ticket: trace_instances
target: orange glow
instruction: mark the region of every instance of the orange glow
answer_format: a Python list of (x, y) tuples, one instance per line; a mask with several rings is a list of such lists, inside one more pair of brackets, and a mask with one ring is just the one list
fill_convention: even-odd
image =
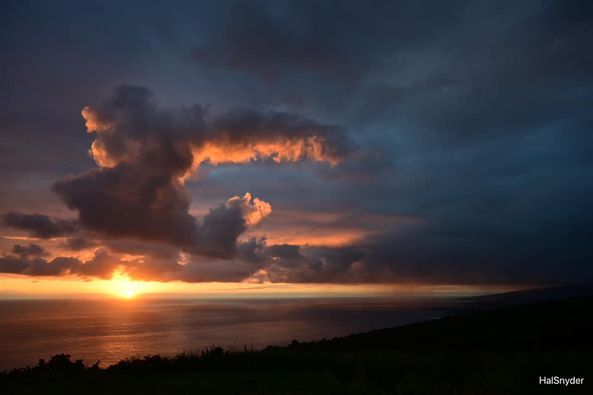
[(208, 142), (202, 146), (195, 148), (193, 152), (194, 158), (194, 165), (197, 167), (203, 162), (207, 161), (214, 165), (229, 163), (245, 163), (259, 159), (271, 159), (276, 162), (292, 162), (307, 159), (315, 161), (326, 162), (334, 165), (338, 163), (338, 159), (331, 156), (324, 149), (325, 140), (321, 137), (315, 136), (305, 138), (291, 139), (286, 138), (269, 141), (263, 141), (246, 144), (234, 144), (228, 141), (224, 141)]
[(103, 147), (101, 140), (96, 140), (92, 142), (89, 153), (96, 163), (101, 167), (112, 167), (116, 165), (117, 161), (109, 156), (106, 151)]
[(108, 131), (112, 126), (111, 124), (101, 122), (95, 111), (89, 106), (85, 106), (81, 111), (81, 115), (85, 120), (85, 126), (88, 133)]
[(272, 212), (272, 207), (269, 203), (257, 198), (252, 198), (252, 195), (247, 191), (242, 198), (238, 196), (234, 196), (227, 200), (227, 205), (238, 204), (243, 207), (243, 213), (247, 226), (251, 227), (258, 224)]
[(305, 226), (299, 227), (295, 226), (293, 229), (281, 229), (274, 232), (267, 232), (268, 228), (264, 227), (258, 229), (260, 233), (266, 234), (267, 241), (269, 245), (278, 244), (288, 244), (306, 246), (319, 246), (336, 247), (350, 245), (370, 235), (372, 233), (357, 229), (344, 229), (337, 231), (333, 229), (313, 229)]
[(382, 215), (369, 213), (361, 214), (336, 211), (323, 211), (289, 210), (285, 208), (274, 208), (273, 214), (255, 230), (246, 234), (246, 238), (256, 237), (260, 234), (265, 234), (269, 244), (284, 244), (337, 247), (359, 243), (365, 239), (385, 230), (401, 224), (408, 226), (423, 223), (421, 218), (402, 215)]
[(143, 287), (142, 288), (142, 283), (136, 281), (132, 281), (127, 275), (115, 274), (111, 280), (113, 294), (121, 298), (127, 299), (131, 299), (137, 296)]
[(0, 275), (0, 298), (34, 298), (57, 297), (62, 298), (89, 297), (130, 299), (152, 297), (211, 298), (219, 299), (228, 298), (280, 298), (303, 297), (420, 297), (425, 296), (440, 297), (481, 295), (532, 288), (527, 285), (460, 285), (442, 284), (438, 285), (424, 284), (333, 284), (247, 283), (243, 282), (225, 283), (215, 282), (199, 283), (144, 281), (135, 281), (124, 275), (117, 274), (110, 280), (97, 279), (88, 281), (73, 277), (65, 278), (52, 277), (36, 278), (23, 275)]
[[(207, 141), (203, 144), (193, 147), (194, 162), (192, 168), (182, 179), (186, 179), (204, 162), (209, 162), (214, 165), (234, 163), (245, 163), (260, 159), (270, 159), (276, 162), (293, 162), (303, 160), (311, 160), (329, 163), (333, 166), (340, 161), (326, 149), (326, 141), (324, 137), (315, 135), (304, 137), (277, 137), (254, 142), (236, 141), (229, 140), (224, 134), (213, 141)], [(95, 133), (99, 134), (113, 129), (114, 125), (103, 120), (91, 106), (85, 106), (80, 112), (85, 121), (85, 126), (88, 133)], [(111, 157), (99, 138), (93, 142), (89, 152), (100, 167), (110, 167), (118, 163), (123, 158)], [(133, 143), (126, 147), (126, 156), (133, 157), (139, 153)]]

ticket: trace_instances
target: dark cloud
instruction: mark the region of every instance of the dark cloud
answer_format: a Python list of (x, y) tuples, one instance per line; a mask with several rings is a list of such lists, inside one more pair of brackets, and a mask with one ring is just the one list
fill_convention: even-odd
[(273, 245), (268, 248), (266, 252), (274, 261), (279, 261), (285, 264), (293, 265), (304, 259), (300, 252), (300, 247), (296, 245), (282, 244), (277, 245)]
[(135, 237), (145, 240), (165, 242), (182, 247), (193, 253), (226, 258), (234, 256), (236, 239), (250, 226), (255, 225), (271, 212), (271, 206), (247, 193), (243, 198), (235, 197), (213, 209), (200, 221), (188, 213), (191, 199), (184, 186), (184, 179), (199, 168), (202, 162), (218, 163), (243, 163), (267, 158), (273, 161), (299, 161), (307, 159), (332, 163), (339, 161), (349, 152), (348, 141), (338, 126), (320, 124), (294, 114), (280, 113), (262, 113), (244, 110), (235, 110), (208, 120), (199, 106), (169, 110), (162, 110), (157, 107), (149, 90), (141, 87), (123, 86), (116, 89), (113, 97), (96, 108), (86, 107), (83, 112), (89, 132), (96, 134), (91, 152), (100, 168), (55, 183), (52, 188), (70, 208), (78, 211), (80, 223), (89, 230), (97, 231), (108, 237)]
[(45, 239), (71, 234), (77, 230), (77, 221), (73, 220), (53, 219), (45, 215), (39, 214), (26, 214), (14, 212), (9, 212), (3, 215), (2, 219), (5, 226), (13, 227), (18, 229), (27, 231), (32, 236)]
[(79, 236), (77, 237), (73, 237), (67, 239), (63, 246), (73, 251), (79, 251), (83, 250), (88, 249), (97, 245), (95, 241), (83, 236)]
[(175, 184), (166, 170), (155, 169), (153, 174), (146, 172), (139, 168), (123, 163), (113, 168), (92, 171), (82, 176), (56, 182), (53, 188), (64, 200), (70, 208), (78, 210), (81, 224), (91, 230), (98, 231), (113, 237), (133, 236), (149, 240), (159, 240), (181, 244), (191, 244), (191, 240), (195, 237), (196, 220), (188, 214), (189, 198), (182, 190), (181, 186)]
[[(460, 2), (449, 7), (456, 17), (447, 17), (448, 12), (440, 13), (444, 18), (434, 25), (418, 24), (416, 30), (425, 32), (428, 36), (411, 35), (411, 40), (396, 41), (383, 52), (375, 51), (369, 55), (375, 62), (375, 66), (368, 69), (368, 77), (373, 81), (349, 90), (357, 99), (353, 103), (348, 94), (330, 95), (326, 104), (349, 111), (353, 123), (366, 124), (377, 121), (400, 133), (386, 133), (401, 140), (402, 135), (418, 144), (441, 147), (450, 145), (473, 144), (537, 132), (562, 120), (582, 118), (586, 114), (591, 91), (593, 56), (587, 49), (593, 35), (593, 7), (586, 0), (569, 3), (559, 1), (525, 2), (502, 4), (491, 2)], [(433, 13), (425, 9), (415, 14), (412, 9), (404, 13), (411, 21), (422, 22)]]
[(284, 83), (292, 78), (301, 81), (299, 73), (322, 76), (314, 80), (324, 83), (328, 80), (357, 87), (375, 63), (382, 61), (386, 55), (422, 44), (446, 28), (460, 21), (468, 1), (454, 1), (443, 4), (434, 1), (429, 5), (420, 5), (412, 1), (374, 1), (372, 6), (355, 1), (327, 1), (322, 4), (316, 1), (250, 2), (232, 1), (228, 15), (218, 29), (212, 29), (210, 36), (194, 48), (193, 55), (196, 61), (210, 66), (248, 73), (268, 81), (277, 81)]
[(262, 252), (266, 245), (266, 241), (265, 237), (259, 238), (260, 239), (253, 237), (247, 241), (242, 242), (238, 244), (237, 249), (237, 258), (238, 260), (254, 264), (258, 264), (261, 260), (261, 256)]
[[(593, 9), (591, 1), (406, 1), (287, 1), (180, 3), (139, 7), (111, 4), (60, 7), (15, 1), (5, 6), (0, 44), (7, 57), (1, 77), (0, 136), (1, 212), (12, 211), (12, 225), (39, 238), (70, 237), (65, 246), (73, 250), (104, 246), (93, 275), (104, 275), (110, 258), (134, 278), (192, 281), (383, 282), (556, 282), (590, 279), (591, 195), (593, 191), (593, 140), (590, 104), (593, 100)], [(2, 257), (6, 271), (76, 274), (84, 264), (55, 263), (23, 245)], [(18, 211), (56, 212), (53, 203), (39, 191), (63, 174), (79, 174), (90, 166), (85, 152), (93, 139), (91, 154), (99, 168), (55, 183), (54, 190), (79, 216), (79, 225), (39, 215), (18, 215)], [(84, 109), (89, 135), (80, 134), (79, 106), (107, 94), (106, 90), (133, 74), (135, 83), (157, 87), (168, 107), (159, 106), (148, 88), (121, 86), (109, 100)], [(208, 105), (174, 106), (195, 100), (225, 109), (244, 104), (254, 107), (211, 113)], [(247, 191), (274, 204), (274, 215), (257, 228), (271, 207), (249, 195), (226, 198)], [(40, 47), (56, 56), (40, 56)]]
[[(581, 117), (586, 106), (581, 95), (583, 87), (593, 83), (590, 71), (593, 66), (593, 57), (587, 47), (593, 35), (593, 7), (585, 2), (577, 2), (570, 4), (563, 2), (550, 2), (509, 26), (501, 32), (478, 31), (476, 39), (467, 42), (452, 53), (457, 57), (466, 59), (462, 67), (455, 62), (447, 63), (431, 77), (400, 92), (394, 104), (402, 103), (406, 111), (414, 112), (419, 124), (423, 124), (430, 129), (439, 143), (473, 142), (498, 136), (513, 135), (530, 132), (532, 128), (542, 128), (560, 119)], [(425, 107), (432, 102), (433, 108), (428, 114)], [(485, 46), (478, 37), (484, 38), (489, 45)]]
[[(250, 73), (267, 80), (274, 80), (293, 70), (302, 70), (315, 73), (323, 73), (326, 77), (355, 80), (359, 77), (356, 65), (352, 64), (347, 53), (328, 37), (327, 32), (333, 26), (323, 26), (319, 20), (295, 17), (286, 11), (267, 9), (262, 3), (250, 4), (238, 1), (233, 4), (230, 15), (222, 31), (218, 31), (206, 44), (196, 47), (193, 52), (194, 59), (205, 64)], [(278, 3), (279, 9), (286, 5)]]
[(43, 256), (48, 255), (48, 252), (42, 247), (36, 244), (30, 243), (32, 244), (26, 245), (15, 244), (12, 249), (12, 253), (17, 255), (22, 258), (35, 257), (39, 257)]
[(234, 255), (237, 238), (246, 230), (247, 226), (246, 222), (243, 216), (242, 207), (238, 205), (230, 205), (222, 204), (216, 208), (212, 209), (203, 219), (200, 229), (200, 246), (195, 249), (198, 252), (217, 257), (229, 257)]
[(385, 272), (385, 268), (372, 267), (364, 269), (361, 261), (367, 253), (362, 247), (355, 246), (333, 247), (312, 247), (284, 244), (270, 245), (260, 248), (259, 259), (259, 265), (250, 275), (250, 281), (292, 282), (296, 283), (309, 282), (343, 282), (347, 283), (358, 282), (382, 282), (394, 280), (389, 276), (385, 276), (381, 271)]
[[(442, 219), (428, 223), (413, 224), (380, 234), (345, 247), (318, 247), (275, 245), (260, 247), (260, 271), (253, 271), (261, 280), (299, 282), (357, 282), (516, 283), (520, 284), (570, 282), (580, 278), (590, 278), (593, 274), (590, 264), (593, 255), (588, 245), (592, 228), (590, 215), (579, 219), (571, 218), (567, 213), (554, 219), (531, 218), (529, 223), (516, 224), (511, 216), (505, 218), (494, 215), (477, 215), (473, 218)], [(555, 221), (553, 228), (545, 221)]]
[(133, 265), (135, 261), (129, 262), (122, 261), (116, 257), (118, 256), (113, 256), (106, 248), (100, 248), (95, 251), (94, 255), (91, 259), (84, 262), (80, 262), (71, 268), (70, 274), (77, 275), (83, 277), (96, 277), (108, 279), (112, 277), (114, 271), (120, 266), (125, 267), (125, 265)]
[(4, 273), (17, 274), (24, 274), (28, 270), (30, 265), (30, 261), (24, 258), (19, 257), (15, 256), (2, 256), (0, 259), (0, 272)]
[(13, 256), (4, 256), (0, 257), (0, 272), (4, 273), (19, 274), (24, 274), (34, 276), (60, 276), (74, 273), (73, 270), (80, 265), (80, 261), (76, 258), (60, 257), (53, 259), (49, 261), (42, 258), (30, 258), (11, 255)]
[[(97, 250), (92, 258), (86, 261), (82, 261), (74, 257), (58, 257), (51, 259), (46, 259), (41, 256), (46, 254), (39, 254), (23, 253), (16, 250), (23, 250), (15, 246), (12, 251), (17, 255), (6, 255), (0, 256), (0, 273), (23, 274), (33, 276), (58, 276), (73, 275), (85, 277), (111, 278), (114, 271), (118, 266), (127, 264), (131, 265), (134, 263), (121, 262), (117, 257), (112, 255), (105, 249), (101, 249)], [(29, 250), (36, 249), (29, 246)]]

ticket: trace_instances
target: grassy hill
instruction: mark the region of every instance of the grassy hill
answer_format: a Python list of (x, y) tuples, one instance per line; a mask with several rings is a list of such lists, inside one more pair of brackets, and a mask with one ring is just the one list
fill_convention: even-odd
[[(173, 358), (154, 356), (122, 361), (105, 369), (94, 366), (85, 366), (82, 361), (72, 361), (64, 354), (30, 368), (0, 374), (0, 394), (301, 394), (518, 394), (541, 393), (592, 393), (593, 367), (593, 297), (578, 297), (560, 301), (529, 304), (464, 314), (421, 323), (310, 343), (294, 342), (286, 347), (269, 347), (261, 351), (225, 351), (218, 347), (198, 354), (183, 354)], [(584, 385), (568, 387), (538, 385), (539, 376), (585, 377)]]

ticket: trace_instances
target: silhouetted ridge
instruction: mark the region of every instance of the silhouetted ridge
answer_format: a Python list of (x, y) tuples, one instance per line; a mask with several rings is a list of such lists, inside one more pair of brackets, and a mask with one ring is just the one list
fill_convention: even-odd
[[(81, 360), (71, 361), (69, 355), (61, 354), (30, 368), (19, 369), (0, 374), (0, 388), (3, 394), (37, 394), (42, 393), (129, 394), (133, 393), (268, 394), (380, 394), (402, 393), (415, 394), (509, 394), (546, 393), (558, 388), (538, 385), (539, 376), (592, 377), (593, 333), (593, 297), (579, 297), (566, 300), (517, 306), (496, 310), (477, 312), (420, 323), (315, 342), (301, 343), (295, 340), (285, 347), (270, 346), (261, 351), (226, 351), (217, 346), (198, 353), (185, 353), (172, 357), (150, 356), (128, 359), (106, 368), (101, 368), (96, 364), (87, 367)], [(586, 380), (585, 385), (567, 389), (589, 393), (590, 385)]]

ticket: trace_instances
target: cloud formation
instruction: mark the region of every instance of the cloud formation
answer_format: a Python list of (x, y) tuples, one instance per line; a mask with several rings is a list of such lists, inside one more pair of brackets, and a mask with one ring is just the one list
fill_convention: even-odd
[(32, 244), (26, 247), (15, 245), (11, 254), (5, 254), (0, 257), (0, 273), (22, 274), (32, 276), (78, 276), (84, 278), (100, 278), (107, 279), (112, 277), (113, 273), (117, 270), (130, 271), (135, 265), (139, 264), (139, 260), (122, 260), (120, 256), (112, 254), (107, 248), (100, 248), (96, 250), (91, 258), (86, 260), (82, 260), (76, 257), (66, 257), (62, 256), (51, 258), (45, 258), (49, 254), (39, 246)]
[[(39, 258), (48, 265), (56, 256), (74, 254), (85, 263), (99, 247), (131, 277), (157, 280), (208, 281), (376, 282), (385, 281), (446, 282), (545, 282), (580, 281), (593, 278), (591, 239), (593, 179), (593, 120), (590, 109), (593, 98), (593, 1), (529, 0), (503, 3), (488, 1), (374, 1), (372, 6), (360, 1), (224, 1), (156, 4), (141, 8), (123, 4), (85, 4), (68, 10), (48, 4), (8, 3), (2, 51), (19, 55), (6, 58), (0, 80), (3, 92), (0, 110), (0, 214), (3, 225), (22, 230), (0, 240), (6, 270), (18, 266), (28, 273), (43, 272), (30, 263)], [(158, 86), (172, 103), (197, 96), (217, 109), (247, 104), (259, 110), (237, 109), (214, 115), (205, 105), (162, 108), (147, 88), (123, 86), (103, 103), (93, 104), (82, 110), (89, 134), (80, 133), (80, 107), (105, 93), (105, 87), (132, 74), (138, 83)], [(67, 174), (80, 174), (89, 167), (88, 140), (97, 169), (59, 182), (53, 188), (79, 215), (77, 222), (22, 212), (56, 213), (54, 202), (44, 195), (47, 185)], [(48, 251), (40, 255), (24, 241), (17, 249), (9, 239), (26, 233)], [(356, 153), (341, 128), (314, 119), (346, 124), (356, 145)], [(40, 46), (56, 55), (39, 59)], [(319, 162), (278, 166), (274, 163)], [(92, 26), (109, 26), (100, 32)]]
[(307, 160), (338, 164), (350, 151), (350, 145), (345, 134), (338, 126), (322, 124), (295, 114), (270, 112), (266, 113), (238, 109), (210, 118), (200, 106), (166, 109), (158, 108), (151, 91), (143, 87), (119, 86), (112, 97), (96, 107), (85, 107), (82, 111), (88, 132), (95, 137), (90, 152), (99, 168), (78, 176), (58, 181), (52, 187), (70, 208), (78, 211), (80, 223), (88, 230), (98, 232), (106, 237), (130, 237), (173, 244), (195, 254), (227, 258), (234, 256), (237, 238), (249, 227), (256, 225), (272, 211), (270, 204), (247, 193), (241, 198), (236, 196), (214, 208), (200, 220), (189, 214), (191, 197), (185, 187), (185, 181), (206, 162), (215, 165), (256, 161), (291, 162)]
[(42, 247), (36, 244), (30, 243), (32, 244), (26, 245), (15, 244), (12, 249), (12, 253), (19, 256), (23, 258), (32, 257), (39, 257), (43, 256), (48, 255), (48, 252)]
[(61, 236), (73, 233), (77, 230), (78, 226), (77, 221), (73, 220), (57, 219), (53, 219), (45, 215), (39, 214), (27, 214), (15, 212), (7, 212), (2, 217), (3, 225), (27, 231), (31, 236), (44, 239)]

